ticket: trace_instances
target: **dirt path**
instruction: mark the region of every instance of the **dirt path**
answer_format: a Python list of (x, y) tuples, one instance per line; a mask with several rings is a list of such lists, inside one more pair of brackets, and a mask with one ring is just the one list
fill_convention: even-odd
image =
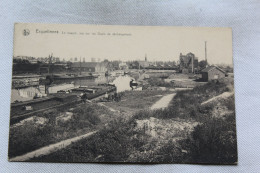
[(177, 93), (172, 93), (174, 94), (169, 94), (165, 96), (164, 96), (159, 100), (151, 106), (151, 110), (160, 109), (162, 109), (168, 107), (168, 106), (170, 102), (176, 94)]
[(203, 105), (208, 104), (208, 103), (219, 100), (220, 99), (225, 99), (233, 95), (235, 93), (233, 92), (225, 92), (208, 100), (200, 104)]
[[(46, 146), (44, 147), (31, 152), (27, 153), (23, 155), (8, 159), (10, 160), (8, 161), (24, 161), (37, 157), (50, 154), (61, 149), (65, 148), (70, 145), (74, 142), (78, 141), (85, 138), (89, 137), (95, 134), (98, 131), (94, 131), (80, 136), (64, 140), (60, 142)], [(151, 106), (151, 110), (166, 108), (169, 104), (172, 99), (176, 94), (177, 93), (172, 93), (174, 94), (169, 94), (165, 96), (164, 96), (158, 101)], [(119, 112), (101, 103), (99, 103), (99, 105), (107, 107), (110, 111), (117, 112)]]
[[(79, 136), (65, 140), (62, 141), (54, 144), (49, 145), (31, 152), (27, 153), (23, 155), (8, 159), (10, 160), (8, 161), (25, 161), (31, 159), (35, 157), (38, 157), (43, 155), (47, 155), (51, 153), (59, 150), (64, 148), (68, 146), (74, 142), (78, 141), (85, 138), (89, 137), (96, 133), (98, 131), (95, 131)], [(17, 147), (19, 147), (18, 145)]]

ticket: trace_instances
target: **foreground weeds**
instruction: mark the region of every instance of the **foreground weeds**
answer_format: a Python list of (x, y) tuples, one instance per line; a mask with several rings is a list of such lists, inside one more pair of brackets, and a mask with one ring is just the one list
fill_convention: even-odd
[(69, 120), (58, 120), (58, 118), (66, 113), (55, 110), (46, 111), (42, 116), (42, 118), (46, 119), (46, 122), (42, 124), (37, 124), (35, 121), (27, 122), (25, 124), (18, 126), (14, 126), (10, 128), (9, 147), (9, 157), (19, 156), (26, 153), (57, 142), (87, 133), (88, 132), (96, 130), (116, 117), (116, 115), (104, 107), (93, 104), (88, 103), (75, 108), (69, 114), (73, 115), (67, 119)]
[(136, 113), (129, 119), (118, 118), (99, 131), (99, 132), (88, 139), (84, 139), (75, 143), (67, 148), (49, 155), (32, 159), (34, 161), (63, 162), (125, 162), (180, 163), (203, 163), (226, 164), (234, 164), (237, 160), (237, 155), (236, 134), (235, 117), (234, 96), (220, 100), (214, 100), (208, 104), (202, 106), (201, 103), (216, 96), (225, 92), (232, 92), (233, 83), (228, 82), (212, 82), (202, 86), (197, 87), (190, 91), (182, 91), (178, 92), (168, 108), (153, 111), (149, 110), (143, 110)]

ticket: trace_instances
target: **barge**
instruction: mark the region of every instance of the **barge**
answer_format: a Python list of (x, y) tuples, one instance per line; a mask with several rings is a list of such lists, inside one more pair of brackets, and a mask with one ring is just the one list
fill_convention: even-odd
[(92, 79), (98, 77), (98, 76), (90, 74), (87, 74), (83, 75), (56, 75), (50, 76), (55, 80), (59, 80), (74, 79)]
[(63, 93), (57, 92), (59, 93), (50, 94), (46, 97), (38, 98), (28, 101), (21, 102), (11, 103), (11, 113), (10, 118), (11, 116), (10, 123), (13, 124), (17, 123), (20, 121), (26, 118), (28, 118), (32, 116), (38, 116), (42, 115), (46, 111), (52, 109), (57, 109), (71, 106), (82, 103), (82, 95), (85, 94), (87, 99), (93, 101), (97, 101), (105, 97), (106, 94), (112, 94), (116, 92), (116, 87), (112, 85), (109, 85), (105, 84), (107, 85), (91, 86), (81, 87), (72, 89), (71, 92), (67, 93)]

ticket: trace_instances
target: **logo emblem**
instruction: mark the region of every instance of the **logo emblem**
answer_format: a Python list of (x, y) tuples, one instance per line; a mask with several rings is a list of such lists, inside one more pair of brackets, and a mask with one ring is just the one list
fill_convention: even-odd
[(28, 29), (24, 29), (23, 31), (23, 35), (26, 36), (28, 36), (30, 34), (30, 30)]

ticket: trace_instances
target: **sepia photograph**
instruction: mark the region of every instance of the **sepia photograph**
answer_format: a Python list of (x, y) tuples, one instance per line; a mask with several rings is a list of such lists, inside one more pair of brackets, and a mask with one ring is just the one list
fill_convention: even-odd
[(169, 163), (236, 165), (238, 160), (237, 151), (236, 122), (232, 44), (232, 28), (155, 26), (86, 25), (78, 24), (50, 24), (16, 23), (14, 27), (14, 37), (12, 75), (11, 102), (8, 157), (10, 162), (47, 162), (86, 163), (112, 163), (159, 164)]

